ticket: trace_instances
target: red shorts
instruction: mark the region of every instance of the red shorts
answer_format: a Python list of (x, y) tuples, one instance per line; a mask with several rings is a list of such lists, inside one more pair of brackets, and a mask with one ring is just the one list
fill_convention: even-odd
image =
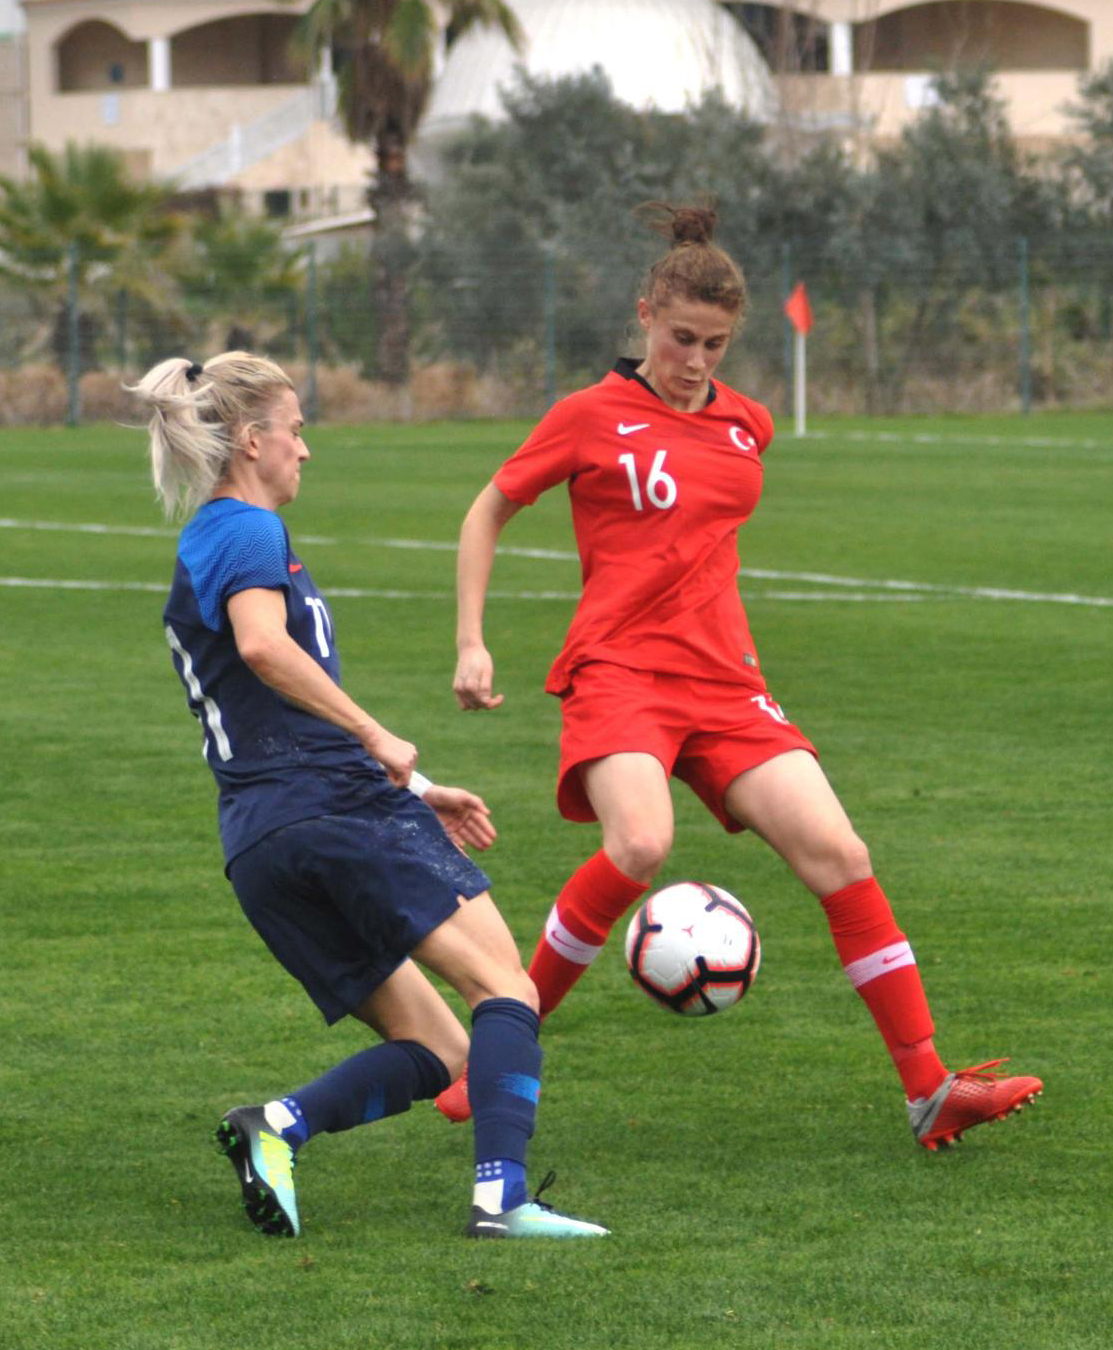
[(770, 696), (745, 686), (637, 670), (597, 661), (576, 668), (569, 691), (562, 698), (563, 723), (557, 801), (560, 814), (571, 821), (588, 822), (598, 819), (582, 786), (580, 765), (619, 752), (652, 753), (668, 773), (687, 783), (729, 832), (744, 828), (727, 814), (722, 803), (728, 786), (739, 774), (790, 750), (803, 749), (818, 757), (815, 747), (786, 717)]

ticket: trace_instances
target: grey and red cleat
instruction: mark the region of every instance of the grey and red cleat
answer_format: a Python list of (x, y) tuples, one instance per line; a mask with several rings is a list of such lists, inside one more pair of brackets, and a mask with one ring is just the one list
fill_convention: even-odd
[(1043, 1089), (1042, 1080), (1031, 1076), (1004, 1076), (991, 1071), (1007, 1060), (999, 1059), (949, 1074), (932, 1096), (906, 1102), (911, 1127), (916, 1141), (931, 1151), (953, 1146), (967, 1129), (992, 1120), (999, 1120), (1033, 1102)]
[(461, 1123), (470, 1119), (472, 1113), (468, 1093), (467, 1069), (434, 1099), (434, 1106), (453, 1123)]

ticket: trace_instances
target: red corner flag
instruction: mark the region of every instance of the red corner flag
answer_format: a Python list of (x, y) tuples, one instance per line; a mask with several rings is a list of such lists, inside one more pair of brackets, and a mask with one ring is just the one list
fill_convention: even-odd
[(810, 331), (813, 325), (813, 317), (804, 282), (799, 282), (784, 303), (784, 313), (798, 333), (805, 335)]

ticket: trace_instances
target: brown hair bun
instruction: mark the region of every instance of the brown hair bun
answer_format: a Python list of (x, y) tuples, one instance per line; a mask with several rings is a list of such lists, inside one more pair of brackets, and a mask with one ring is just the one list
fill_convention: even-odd
[(637, 208), (636, 213), (644, 218), (649, 227), (670, 241), (670, 250), (649, 269), (642, 291), (652, 307), (664, 304), (677, 297), (716, 304), (742, 319), (747, 303), (745, 279), (739, 266), (712, 241), (719, 215), (713, 205), (673, 205), (660, 201), (650, 201)]

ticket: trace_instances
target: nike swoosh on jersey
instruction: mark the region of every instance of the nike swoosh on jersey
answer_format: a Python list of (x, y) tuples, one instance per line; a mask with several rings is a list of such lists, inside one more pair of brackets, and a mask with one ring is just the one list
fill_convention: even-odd
[(651, 425), (647, 423), (633, 424), (627, 424), (620, 422), (617, 426), (617, 433), (623, 437), (639, 430), (646, 429)]
[(288, 569), (291, 574), (299, 572), (303, 568), (303, 564), (299, 563), (291, 563), (288, 565)]

